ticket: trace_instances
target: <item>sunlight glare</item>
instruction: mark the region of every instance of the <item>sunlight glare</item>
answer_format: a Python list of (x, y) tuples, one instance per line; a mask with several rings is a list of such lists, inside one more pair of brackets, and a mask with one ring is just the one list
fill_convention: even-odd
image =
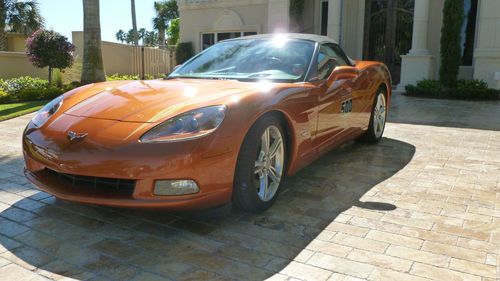
[(276, 34), (273, 38), (273, 40), (272, 41), (274, 46), (278, 48), (281, 48), (285, 46), (288, 40), (288, 38), (283, 34)]
[(189, 98), (194, 97), (197, 95), (198, 91), (196, 88), (189, 87), (185, 87), (187, 88), (184, 88), (183, 92), (184, 96)]

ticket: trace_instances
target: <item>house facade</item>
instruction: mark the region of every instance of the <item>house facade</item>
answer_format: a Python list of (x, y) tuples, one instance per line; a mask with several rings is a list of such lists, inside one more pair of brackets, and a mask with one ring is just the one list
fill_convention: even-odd
[[(394, 83), (400, 91), (408, 84), (413, 84), (422, 79), (437, 79), (439, 74), (441, 29), (442, 25), (444, 0), (303, 0), (304, 8), (291, 17), (290, 8), (291, 0), (178, 0), (180, 15), (180, 42), (192, 42), (196, 53), (222, 40), (256, 34), (282, 32), (300, 32), (326, 35), (336, 40), (353, 59), (382, 61), (387, 64), (393, 76)], [(483, 79), (493, 88), (500, 88), (500, 0), (459, 0), (464, 2), (465, 18), (461, 34), (462, 40), (462, 60), (459, 77), (465, 79)]]

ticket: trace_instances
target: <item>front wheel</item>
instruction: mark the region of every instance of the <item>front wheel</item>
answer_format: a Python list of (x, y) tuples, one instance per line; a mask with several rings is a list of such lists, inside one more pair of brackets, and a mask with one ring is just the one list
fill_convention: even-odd
[(237, 207), (246, 211), (255, 212), (261, 212), (269, 208), (275, 202), (285, 172), (286, 154), (286, 147), (285, 135), (280, 120), (275, 117), (270, 115), (262, 118), (251, 128), (246, 137), (240, 151), (236, 168), (234, 189), (233, 194), (233, 202)]
[(386, 93), (385, 89), (381, 88), (378, 92), (375, 99), (371, 115), (370, 120), (369, 126), (367, 131), (361, 140), (371, 143), (378, 143), (381, 139), (385, 129), (387, 114), (387, 110)]

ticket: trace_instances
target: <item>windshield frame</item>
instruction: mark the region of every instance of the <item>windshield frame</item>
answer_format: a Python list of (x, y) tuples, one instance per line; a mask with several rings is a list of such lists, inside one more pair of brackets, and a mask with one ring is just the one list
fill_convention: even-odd
[[(225, 40), (213, 45), (194, 56), (179, 66), (167, 76), (166, 75), (165, 79), (174, 79), (178, 78), (191, 79), (221, 80), (236, 80), (245, 82), (268, 81), (274, 83), (303, 83), (308, 81), (310, 77), (309, 77), (314, 64), (314, 60), (317, 54), (319, 48), (319, 44), (317, 41), (305, 39), (295, 38), (290, 38), (289, 41), (302, 41), (309, 42), (313, 43), (313, 51), (306, 71), (301, 79), (295, 79), (291, 80), (281, 79), (252, 78), (243, 78), (221, 77), (199, 76), (191, 76), (183, 75), (173, 76), (176, 72), (181, 70), (192, 61), (196, 59), (215, 46), (219, 44), (231, 41), (254, 40), (256, 39), (252, 38), (247, 38), (241, 37), (237, 38)], [(258, 40), (272, 41), (272, 38), (262, 38)]]

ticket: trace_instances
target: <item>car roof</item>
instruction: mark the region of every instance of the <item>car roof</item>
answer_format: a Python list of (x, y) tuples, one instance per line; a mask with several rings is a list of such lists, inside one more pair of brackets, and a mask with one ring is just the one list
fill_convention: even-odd
[(277, 36), (282, 36), (289, 39), (293, 39), (306, 40), (321, 43), (330, 42), (328, 43), (333, 43), (338, 45), (338, 42), (326, 36), (317, 35), (317, 34), (294, 33), (269, 33), (267, 34), (263, 34), (247, 36), (231, 39), (230, 40), (253, 39), (266, 39), (273, 38)]

